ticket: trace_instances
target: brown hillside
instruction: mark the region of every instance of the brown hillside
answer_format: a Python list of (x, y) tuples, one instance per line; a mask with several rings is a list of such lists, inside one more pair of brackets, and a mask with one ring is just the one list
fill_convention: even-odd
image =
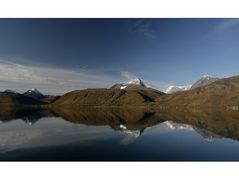
[(159, 105), (176, 106), (213, 106), (219, 107), (239, 105), (239, 76), (234, 76), (236, 77), (224, 78), (226, 79), (221, 79), (206, 86), (193, 89), (193, 90), (186, 91), (170, 94), (157, 98), (157, 102)]
[(98, 106), (109, 105), (113, 106), (126, 105), (143, 105), (155, 102), (155, 99), (162, 95), (163, 95), (163, 93), (152, 89), (148, 89), (144, 88), (146, 89), (131, 89), (127, 90), (113, 89), (88, 89), (70, 92), (64, 95), (60, 98), (53, 104), (58, 105), (91, 105)]

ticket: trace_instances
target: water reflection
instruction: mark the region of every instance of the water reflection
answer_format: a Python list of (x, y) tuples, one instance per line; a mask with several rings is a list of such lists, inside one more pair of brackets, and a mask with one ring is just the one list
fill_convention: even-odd
[[(203, 160), (212, 160), (215, 155), (208, 154), (205, 150), (205, 154), (195, 154), (200, 150), (205, 149), (218, 151), (230, 143), (230, 149), (232, 141), (224, 140), (226, 137), (235, 141), (239, 140), (239, 111), (209, 109), (205, 110), (166, 110), (144, 109), (135, 109), (131, 108), (127, 109), (91, 108), (62, 108), (58, 109), (30, 108), (5, 108), (0, 110), (0, 119), (3, 123), (0, 127), (0, 160), (79, 160), (184, 160), (186, 159), (195, 160), (199, 158)], [(229, 156), (233, 158), (239, 160), (239, 156), (232, 154), (228, 155), (224, 150), (224, 156), (215, 159), (219, 160), (228, 159)], [(239, 151), (239, 145), (237, 142), (232, 144), (234, 151)], [(202, 141), (209, 143), (214, 143), (217, 145), (208, 145)], [(169, 151), (182, 151), (176, 154)], [(203, 141), (198, 138), (195, 136), (200, 136)], [(190, 146), (192, 149), (185, 151)], [(65, 156), (65, 153), (70, 153), (70, 155)], [(224, 141), (223, 145), (218, 141)], [(57, 154), (51, 154), (57, 150)], [(200, 145), (203, 148), (197, 149)], [(123, 152), (127, 150), (127, 154)], [(96, 155), (95, 151), (98, 151)]]
[(29, 108), (7, 108), (0, 110), (0, 119), (3, 123), (13, 121), (20, 119), (29, 125), (33, 125), (42, 118), (59, 117), (71, 123), (98, 126), (110, 126), (112, 129), (126, 133), (136, 138), (142, 134), (146, 128), (152, 127), (160, 123), (164, 123), (172, 130), (178, 130), (182, 129), (187, 130), (193, 130), (197, 132), (209, 141), (215, 138), (220, 138), (224, 137), (239, 140), (239, 112), (228, 110), (223, 111), (214, 109), (200, 110), (163, 110), (141, 109), (112, 109), (107, 108), (103, 109), (91, 108), (63, 108), (59, 109)]

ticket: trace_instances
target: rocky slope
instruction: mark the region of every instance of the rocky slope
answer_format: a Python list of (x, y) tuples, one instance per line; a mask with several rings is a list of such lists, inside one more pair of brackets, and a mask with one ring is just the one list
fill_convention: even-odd
[(204, 86), (208, 85), (214, 82), (219, 80), (219, 78), (210, 76), (209, 75), (205, 75), (203, 76), (191, 86), (191, 89), (193, 89)]

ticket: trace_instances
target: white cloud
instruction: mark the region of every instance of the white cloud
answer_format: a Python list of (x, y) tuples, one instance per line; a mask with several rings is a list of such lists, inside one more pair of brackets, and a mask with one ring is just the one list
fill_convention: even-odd
[(8, 62), (0, 61), (0, 80), (5, 81), (16, 82), (35, 83), (46, 83), (47, 81), (45, 78), (38, 75), (32, 70), (28, 68), (25, 66), (13, 63)]
[[(46, 94), (63, 94), (70, 91), (79, 89), (90, 88), (109, 88), (114, 84), (122, 81), (122, 77), (106, 74), (98, 73), (92, 70), (80, 69), (74, 70), (59, 68), (51, 68), (46, 66), (44, 67), (23, 65), (5, 61), (0, 61), (0, 91), (7, 89), (11, 89), (15, 90), (19, 92), (24, 92), (29, 89), (34, 87)], [(153, 81), (143, 80), (144, 83), (151, 86), (156, 89), (163, 90), (164, 83)], [(138, 78), (136, 75), (127, 71), (122, 71), (121, 74), (127, 82)]]
[(121, 74), (126, 80), (127, 81), (135, 80), (139, 78), (138, 77), (134, 75), (134, 74), (127, 71), (122, 71)]
[(94, 71), (82, 69), (74, 70), (58, 68), (42, 67), (22, 65), (4, 61), (0, 61), (0, 90), (8, 89), (8, 88), (17, 90), (18, 91), (23, 92), (32, 87), (36, 87), (37, 88), (45, 93), (52, 94), (61, 94), (73, 90), (78, 89), (100, 87), (108, 87), (114, 84), (115, 82), (120, 80), (120, 78), (112, 75), (102, 74), (95, 73)]

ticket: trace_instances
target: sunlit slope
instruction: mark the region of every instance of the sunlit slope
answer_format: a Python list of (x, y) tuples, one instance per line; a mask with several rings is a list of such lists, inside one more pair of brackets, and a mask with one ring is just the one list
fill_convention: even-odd
[(239, 105), (239, 76), (235, 76), (229, 78), (221, 79), (208, 85), (200, 87), (187, 91), (170, 94), (157, 98), (157, 105), (178, 106), (218, 106), (216, 107), (223, 106), (235, 106)]
[(140, 88), (136, 89), (123, 90), (119, 89), (88, 89), (70, 92), (64, 95), (60, 98), (53, 104), (58, 105), (87, 105), (102, 106), (104, 105), (109, 106), (130, 105), (134, 106), (139, 105), (144, 105), (155, 102), (156, 98), (160, 97), (163, 93), (153, 89), (147, 88), (148, 89), (144, 88), (143, 89)]

